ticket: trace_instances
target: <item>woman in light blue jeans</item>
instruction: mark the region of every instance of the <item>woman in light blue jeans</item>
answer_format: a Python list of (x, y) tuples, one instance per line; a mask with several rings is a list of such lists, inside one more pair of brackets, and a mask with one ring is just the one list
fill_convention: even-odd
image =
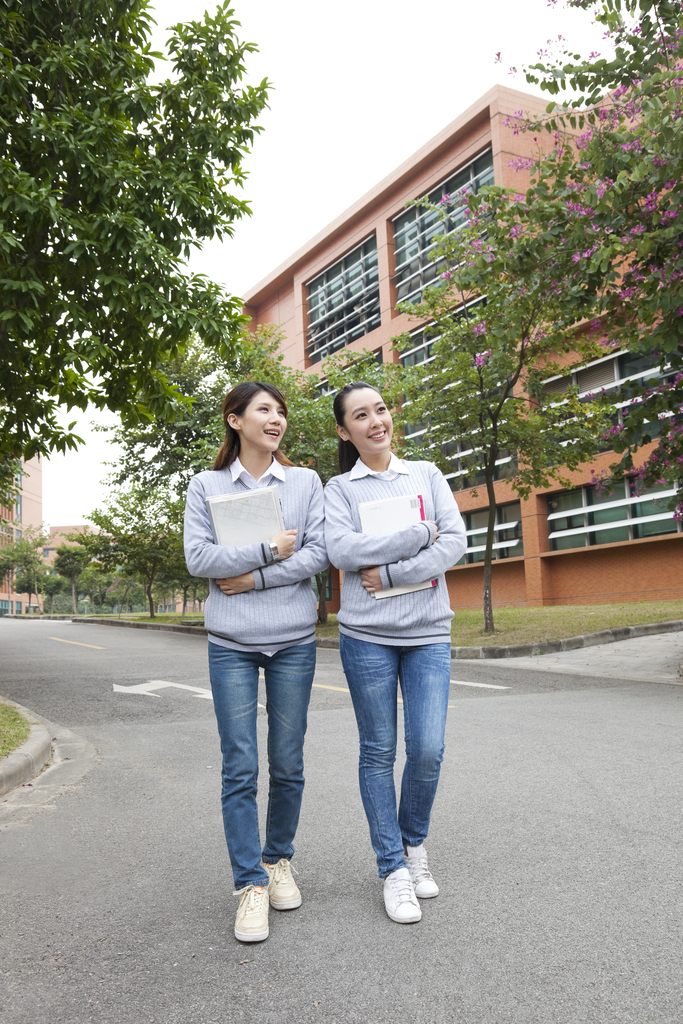
[[(450, 489), (439, 470), (431, 463), (399, 460), (391, 451), (393, 421), (379, 391), (361, 381), (342, 388), (334, 402), (341, 474), (330, 481), (325, 490), (325, 535), (329, 559), (344, 572), (339, 621), (341, 658), (351, 694), (360, 736), (359, 783), (389, 918), (403, 924), (422, 918), (418, 899), (434, 897), (440, 891), (428, 867), (425, 845), (444, 752), (444, 738), (450, 680), (450, 625), (452, 617), (444, 573), (459, 560), (466, 547), (465, 528)], [(425, 520), (398, 531), (375, 537), (362, 533), (359, 503), (416, 495), (421, 497)], [(398, 810), (394, 782), (397, 741), (397, 691), (400, 684), (403, 703), (406, 756)], [(426, 583), (424, 587), (377, 599), (377, 593)]]
[[(303, 748), (315, 661), (316, 600), (311, 588), (311, 577), (328, 566), (324, 542), (322, 485), (314, 471), (294, 466), (278, 447), (287, 427), (287, 407), (283, 395), (270, 384), (250, 381), (235, 386), (222, 404), (226, 437), (211, 471), (198, 474), (189, 483), (185, 520), (185, 555), (190, 574), (209, 578), (210, 593), (205, 606), (205, 623), (209, 637), (209, 670), (222, 753), (222, 807), (224, 828), (239, 902), (235, 924), (235, 938), (244, 942), (262, 942), (269, 934), (269, 908), (292, 910), (303, 900), (290, 868), (304, 785)], [(277, 486), (286, 528), (265, 542), (239, 546), (215, 544), (207, 509), (207, 497)], [(260, 668), (264, 670), (268, 727), (269, 794), (264, 846), (261, 847), (256, 797), (258, 776), (257, 723)]]

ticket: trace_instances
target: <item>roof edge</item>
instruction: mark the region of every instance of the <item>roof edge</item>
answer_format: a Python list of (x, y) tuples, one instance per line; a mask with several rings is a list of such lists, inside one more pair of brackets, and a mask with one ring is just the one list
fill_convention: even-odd
[(402, 179), (413, 173), (417, 167), (444, 146), (470, 123), (480, 118), (502, 92), (517, 95), (522, 99), (538, 101), (546, 105), (548, 99), (496, 84), (455, 119), (410, 156), (353, 204), (338, 216), (253, 287), (248, 290), (243, 297), (244, 306), (250, 306), (257, 297), (274, 289), (283, 277), (294, 270), (298, 264), (352, 220), (358, 218), (366, 208), (376, 202), (382, 195), (398, 185)]

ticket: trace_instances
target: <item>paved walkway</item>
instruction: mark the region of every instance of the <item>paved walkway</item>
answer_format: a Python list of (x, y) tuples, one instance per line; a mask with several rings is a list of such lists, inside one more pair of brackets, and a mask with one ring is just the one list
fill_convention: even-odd
[[(683, 685), (683, 633), (672, 633), (631, 639), (584, 649), (524, 658), (506, 660), (505, 665), (519, 669), (529, 669), (545, 673), (556, 672), (603, 677), (626, 680), (643, 680)], [(477, 662), (458, 661), (456, 666), (471, 665)]]
[[(97, 750), (80, 781), (55, 787), (49, 773), (0, 809), (0, 1015), (6, 1024), (323, 1024), (662, 1024), (679, 1024), (683, 993), (683, 854), (680, 822), (683, 686), (610, 677), (604, 660), (619, 646), (590, 651), (583, 675), (539, 656), (529, 665), (454, 662), (445, 760), (427, 848), (442, 894), (426, 904), (420, 925), (398, 926), (386, 917), (357, 787), (357, 733), (337, 651), (320, 651), (306, 750), (307, 785), (295, 859), (305, 904), (297, 911), (272, 915), (271, 938), (261, 945), (243, 947), (232, 938), (235, 903), (219, 813), (220, 753), (211, 702), (196, 691), (208, 689), (205, 640), (171, 634), (52, 623), (0, 623), (0, 692), (71, 729)], [(265, 749), (266, 719), (259, 718), (261, 750)], [(167, 685), (144, 693), (151, 680)]]

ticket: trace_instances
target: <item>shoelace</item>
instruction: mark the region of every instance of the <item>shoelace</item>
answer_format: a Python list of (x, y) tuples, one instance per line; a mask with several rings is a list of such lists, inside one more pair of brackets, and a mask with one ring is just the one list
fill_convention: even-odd
[(275, 866), (273, 870), (273, 879), (276, 884), (284, 880), (287, 880), (288, 873), (299, 874), (287, 859), (281, 859)]
[(245, 890), (236, 891), (234, 895), (246, 894), (246, 904), (244, 908), (244, 917), (248, 916), (252, 914), (262, 914), (263, 910), (263, 904), (267, 897), (267, 888), (263, 887), (252, 886)]
[(414, 890), (410, 879), (400, 878), (391, 878), (390, 884), (396, 903), (399, 904), (403, 902), (414, 902)]
[(408, 860), (409, 868), (414, 885), (423, 880), (433, 880), (433, 877), (428, 868), (428, 862), (426, 857), (421, 857)]

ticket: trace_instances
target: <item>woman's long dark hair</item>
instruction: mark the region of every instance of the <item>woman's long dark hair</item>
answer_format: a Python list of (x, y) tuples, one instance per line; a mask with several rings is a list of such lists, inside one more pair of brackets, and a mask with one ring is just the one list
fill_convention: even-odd
[[(225, 428), (225, 439), (217, 454), (212, 469), (217, 470), (229, 467), (239, 455), (241, 444), (239, 432), (235, 431), (227, 420), (230, 415), (242, 416), (246, 409), (257, 394), (264, 391), (273, 397), (283, 406), (287, 418), (288, 410), (283, 394), (274, 386), (267, 383), (255, 381), (246, 381), (235, 386), (225, 397), (222, 407), (223, 420)], [(294, 465), (279, 448), (274, 453), (275, 460), (286, 467)]]
[[(336, 422), (340, 426), (345, 427), (345, 418), (346, 400), (351, 391), (369, 388), (374, 391), (382, 397), (377, 388), (363, 381), (357, 381), (345, 385), (336, 395), (333, 404), (333, 410)], [(350, 471), (361, 456), (352, 441), (345, 441), (340, 437), (338, 443), (338, 458), (340, 473), (345, 473)]]

